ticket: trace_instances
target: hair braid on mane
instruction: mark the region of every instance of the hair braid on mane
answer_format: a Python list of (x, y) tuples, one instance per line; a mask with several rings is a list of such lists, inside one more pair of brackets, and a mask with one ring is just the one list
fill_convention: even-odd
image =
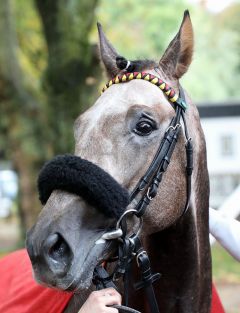
[(155, 62), (151, 60), (135, 60), (131, 61), (121, 56), (117, 56), (116, 59), (116, 63), (117, 67), (121, 70), (125, 70), (125, 71), (130, 73), (133, 72), (140, 72), (147, 69), (151, 69), (157, 66), (156, 62)]

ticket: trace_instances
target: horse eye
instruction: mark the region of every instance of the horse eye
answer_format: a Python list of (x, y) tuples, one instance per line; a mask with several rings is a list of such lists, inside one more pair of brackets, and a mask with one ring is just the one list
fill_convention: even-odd
[(151, 134), (154, 129), (156, 129), (154, 122), (149, 120), (140, 120), (136, 125), (136, 126), (134, 130), (135, 133), (141, 136), (147, 136)]

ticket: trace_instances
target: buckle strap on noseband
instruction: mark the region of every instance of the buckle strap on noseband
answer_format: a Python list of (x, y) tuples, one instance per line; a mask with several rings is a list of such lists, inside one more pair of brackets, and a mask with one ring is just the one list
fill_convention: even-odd
[(150, 265), (150, 261), (146, 251), (141, 251), (137, 256), (137, 261), (141, 274), (141, 281), (140, 281), (135, 284), (135, 288), (136, 290), (143, 289), (145, 290), (146, 295), (148, 299), (148, 303), (152, 313), (159, 313), (159, 310), (158, 305), (153, 287), (153, 283), (158, 280), (161, 276), (161, 274), (159, 273), (152, 274)]
[(123, 278), (124, 284), (124, 306), (118, 307), (121, 311), (124, 307), (123, 311), (136, 313), (136, 311), (128, 307), (128, 290), (130, 271), (131, 265), (134, 258), (136, 258), (137, 264), (140, 271), (141, 280), (133, 285), (136, 290), (143, 289), (145, 293), (148, 300), (148, 303), (152, 313), (159, 313), (158, 306), (153, 287), (153, 283), (159, 279), (161, 275), (158, 273), (152, 274), (149, 257), (148, 258), (147, 252), (143, 249), (141, 241), (137, 235), (134, 232), (131, 236), (127, 237), (121, 238), (119, 242), (119, 249), (118, 253), (119, 257), (116, 267), (113, 273), (110, 276), (102, 266), (97, 266), (94, 271), (94, 275), (93, 282), (96, 285), (97, 289), (100, 289), (112, 287), (117, 289), (113, 281), (120, 280), (118, 279)]
[(147, 253), (143, 248), (141, 241), (137, 235), (134, 233), (128, 237), (123, 239), (119, 246), (119, 259), (114, 275), (115, 279), (119, 279), (122, 275), (124, 283), (124, 304), (128, 306), (128, 289), (131, 264), (133, 259), (135, 258), (140, 272), (141, 277), (140, 281), (134, 284), (134, 287), (136, 290), (143, 289), (147, 297), (149, 306), (152, 313), (159, 313), (158, 306), (155, 295), (153, 287), (153, 283), (159, 279), (161, 275), (158, 273), (152, 274), (149, 257), (148, 257)]

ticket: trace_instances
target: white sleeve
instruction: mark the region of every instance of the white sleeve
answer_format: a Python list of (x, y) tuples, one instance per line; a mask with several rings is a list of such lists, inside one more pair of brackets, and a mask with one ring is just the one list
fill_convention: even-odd
[(240, 223), (236, 220), (223, 215), (218, 211), (211, 208), (209, 210), (209, 224), (210, 232), (223, 247), (237, 260), (240, 261)]

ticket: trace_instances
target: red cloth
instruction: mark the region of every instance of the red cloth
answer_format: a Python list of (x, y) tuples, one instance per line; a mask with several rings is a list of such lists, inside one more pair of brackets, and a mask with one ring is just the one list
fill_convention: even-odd
[(225, 313), (225, 312), (220, 299), (218, 294), (214, 285), (212, 287), (212, 298), (211, 313)]
[(0, 260), (0, 312), (3, 313), (62, 313), (67, 304), (71, 298), (72, 294), (43, 287), (37, 284), (32, 277), (32, 273), (31, 264), (27, 254), (26, 250), (19, 250), (19, 251), (12, 253)]
[[(0, 313), (62, 313), (72, 296), (72, 294), (43, 287), (37, 284), (32, 277), (32, 273), (31, 264), (27, 254), (26, 250), (19, 250), (3, 258), (0, 262)], [(212, 304), (211, 313), (224, 313), (224, 310), (216, 290), (213, 285)]]

